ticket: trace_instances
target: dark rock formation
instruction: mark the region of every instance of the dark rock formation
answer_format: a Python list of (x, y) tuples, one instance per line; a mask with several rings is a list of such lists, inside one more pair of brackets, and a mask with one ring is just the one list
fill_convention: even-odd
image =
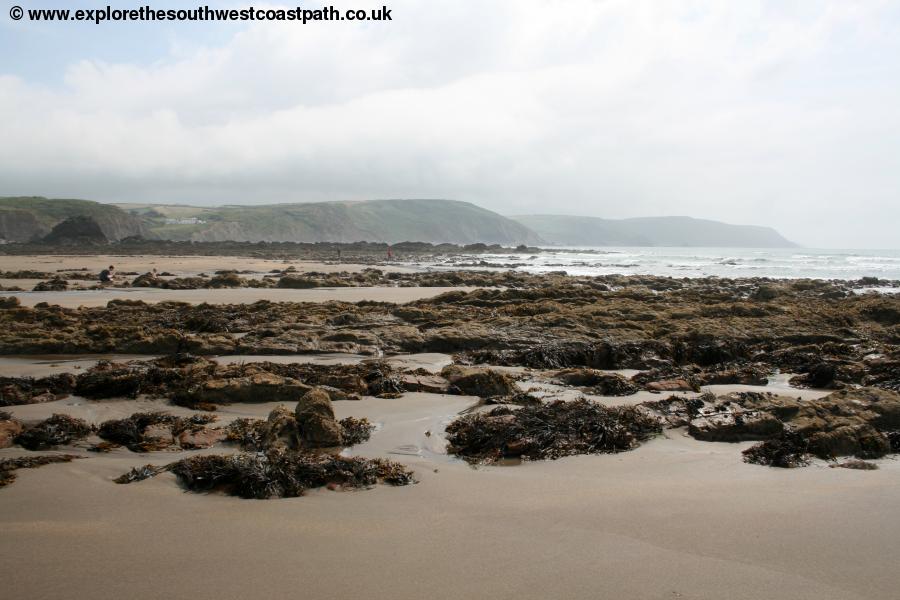
[(98, 223), (92, 217), (79, 215), (70, 217), (59, 223), (42, 239), (42, 243), (50, 245), (67, 246), (80, 246), (105, 245), (110, 242)]

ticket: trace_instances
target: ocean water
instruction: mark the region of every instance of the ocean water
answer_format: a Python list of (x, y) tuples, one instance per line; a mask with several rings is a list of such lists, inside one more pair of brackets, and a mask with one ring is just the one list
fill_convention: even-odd
[(604, 247), (600, 248), (572, 248), (546, 251), (538, 255), (504, 254), (486, 254), (477, 258), (498, 267), (505, 266), (532, 273), (563, 271), (574, 275), (637, 274), (679, 277), (698, 277), (713, 276), (733, 278), (746, 277), (839, 279), (850, 280), (866, 277), (877, 277), (881, 279), (900, 280), (900, 250), (856, 250), (782, 249), (692, 248), (672, 247)]

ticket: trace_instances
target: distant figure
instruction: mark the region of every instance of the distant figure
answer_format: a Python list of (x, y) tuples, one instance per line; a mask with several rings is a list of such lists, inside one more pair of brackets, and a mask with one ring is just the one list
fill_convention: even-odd
[(341, 249), (337, 249), (337, 256), (338, 262), (340, 262), (342, 257), (342, 253)]
[(393, 258), (393, 255), (391, 247), (389, 246), (387, 250), (387, 259), (390, 260)]
[(115, 276), (115, 266), (111, 265), (106, 269), (102, 270), (99, 275), (99, 280), (101, 284), (113, 283)]

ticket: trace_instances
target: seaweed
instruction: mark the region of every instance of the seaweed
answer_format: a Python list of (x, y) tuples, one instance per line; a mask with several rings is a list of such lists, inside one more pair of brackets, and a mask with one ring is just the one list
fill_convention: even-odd
[(37, 468), (46, 465), (56, 463), (69, 462), (75, 459), (82, 458), (74, 455), (46, 455), (48, 456), (25, 457), (21, 457), (5, 459), (0, 460), (0, 488), (4, 487), (12, 483), (16, 478), (15, 470), (26, 468)]
[(114, 479), (113, 481), (118, 484), (124, 484), (146, 480), (170, 469), (169, 465), (157, 466), (148, 464), (141, 467), (133, 468), (128, 472)]
[(76, 440), (85, 438), (93, 431), (92, 427), (84, 420), (61, 414), (54, 414), (49, 418), (23, 431), (14, 441), (29, 450), (45, 450), (60, 445), (64, 445)]
[(54, 400), (61, 396), (67, 395), (73, 391), (75, 383), (75, 377), (67, 372), (40, 378), (24, 377), (0, 377), (0, 406), (7, 406), (36, 403)]
[(98, 435), (104, 440), (124, 446), (135, 452), (144, 452), (159, 448), (158, 442), (151, 442), (144, 439), (144, 433), (149, 426), (162, 425), (171, 427), (177, 417), (161, 412), (152, 412), (150, 413), (135, 413), (125, 419), (110, 420), (102, 422), (98, 430)]
[(133, 452), (144, 452), (161, 449), (171, 445), (171, 442), (145, 436), (147, 429), (153, 426), (161, 425), (168, 429), (173, 437), (187, 430), (198, 431), (208, 424), (216, 420), (216, 416), (199, 414), (188, 417), (178, 417), (162, 412), (151, 412), (147, 413), (135, 413), (128, 417), (123, 419), (105, 421), (99, 426), (98, 435), (106, 441), (125, 446)]
[(338, 421), (341, 427), (343, 444), (346, 446), (353, 446), (367, 441), (370, 437), (375, 428), (375, 426), (365, 418), (360, 418), (348, 417)]
[(246, 450), (255, 451), (264, 449), (269, 431), (269, 425), (267, 421), (258, 419), (242, 418), (237, 418), (226, 426), (227, 437), (226, 439), (239, 445), (241, 449)]
[(474, 463), (482, 462), (489, 463), (506, 458), (522, 458), (532, 460), (551, 459), (580, 454), (613, 453), (629, 450), (662, 431), (660, 420), (640, 408), (627, 406), (609, 407), (584, 399), (569, 402), (557, 401), (542, 406), (528, 406), (515, 410), (501, 406), (488, 412), (462, 416), (447, 426), (448, 451)]
[(744, 462), (752, 464), (782, 468), (795, 468), (808, 466), (810, 462), (809, 440), (801, 434), (787, 428), (779, 437), (761, 442), (743, 451)]
[(263, 499), (302, 496), (307, 489), (322, 487), (352, 489), (369, 488), (379, 483), (399, 486), (415, 483), (412, 472), (402, 465), (383, 459), (368, 459), (357, 457), (344, 457), (324, 454), (271, 450), (265, 453), (244, 453), (226, 456), (214, 455), (190, 457), (159, 468), (149, 465), (129, 472), (116, 479), (117, 484), (143, 480), (165, 471), (171, 471), (186, 489), (193, 492), (221, 491), (227, 494), (249, 499)]

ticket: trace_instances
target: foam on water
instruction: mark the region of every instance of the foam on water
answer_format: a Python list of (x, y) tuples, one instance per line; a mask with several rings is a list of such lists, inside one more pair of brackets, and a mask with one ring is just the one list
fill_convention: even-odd
[[(534, 273), (561, 271), (574, 275), (633, 274), (644, 275), (663, 275), (677, 277), (701, 277), (705, 276), (840, 279), (851, 280), (866, 277), (900, 280), (900, 250), (818, 250), (805, 248), (766, 249), (641, 247), (605, 247), (601, 248), (571, 248), (547, 251), (531, 256), (516, 254), (482, 254), (479, 259), (498, 267), (518, 265), (519, 270)], [(433, 266), (453, 266), (448, 263)]]

